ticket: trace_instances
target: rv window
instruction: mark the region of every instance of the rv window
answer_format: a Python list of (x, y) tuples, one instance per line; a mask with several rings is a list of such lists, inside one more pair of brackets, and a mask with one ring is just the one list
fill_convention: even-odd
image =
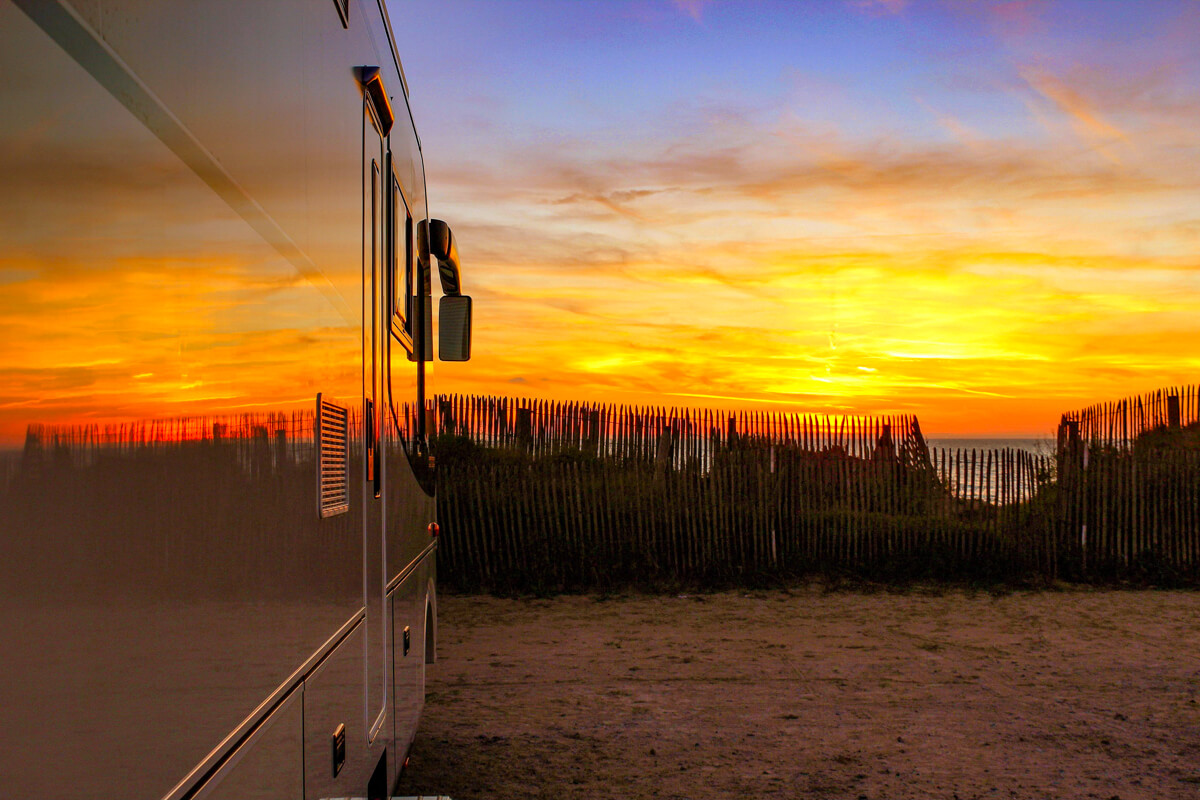
[(398, 182), (392, 177), (392, 207), (393, 213), (392, 226), (394, 243), (390, 268), (393, 317), (393, 328), (403, 332), (411, 340), (412, 335), (411, 318), (411, 302), (413, 275), (413, 258), (414, 250), (412, 217)]

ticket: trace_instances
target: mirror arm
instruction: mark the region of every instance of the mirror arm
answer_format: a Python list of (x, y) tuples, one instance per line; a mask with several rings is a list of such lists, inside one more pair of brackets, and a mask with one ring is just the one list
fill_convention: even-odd
[(454, 296), (461, 295), (461, 273), (458, 253), (454, 236), (448, 225), (443, 220), (431, 219), (421, 221), (418, 227), (418, 236), (419, 252), (427, 252), (438, 261), (439, 278), (444, 295)]

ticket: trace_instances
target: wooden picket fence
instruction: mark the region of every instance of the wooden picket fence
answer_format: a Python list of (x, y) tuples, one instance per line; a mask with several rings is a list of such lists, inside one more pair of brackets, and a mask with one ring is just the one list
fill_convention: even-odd
[(1016, 450), (929, 450), (914, 417), (850, 418), (764, 413), (725, 414), (697, 409), (644, 409), (478, 397), (438, 398), (439, 515), (446, 533), (440, 541), (440, 575), (452, 588), (509, 591), (550, 591), (632, 584), (717, 584), (805, 574), (853, 572), (882, 578), (987, 579), (1055, 575), (1058, 569), (1058, 534), (1047, 491), (1053, 480), (1054, 459)]
[(1074, 578), (1144, 576), (1171, 582), (1194, 581), (1200, 561), (1200, 386), (1190, 385), (1163, 389), (1063, 414), (1058, 433), (1057, 461), (1060, 528)]
[(1057, 512), (1065, 576), (1078, 580), (1136, 578), (1176, 584), (1194, 583), (1200, 576), (1200, 450), (1136, 446), (1129, 448), (1071, 448), (1061, 454), (1058, 467)]
[(629, 461), (653, 461), (664, 465), (711, 464), (716, 453), (740, 441), (793, 446), (815, 451), (829, 449), (860, 457), (869, 455), (882, 439), (889, 441), (910, 459), (927, 460), (929, 455), (915, 415), (892, 415), (877, 417), (832, 417), (824, 415), (736, 411), (727, 414), (709, 409), (639, 407), (483, 396), (445, 395), (433, 400), (432, 433), (458, 436), (487, 447), (515, 447), (535, 457), (568, 451)]
[(684, 584), (715, 585), (815, 573), (854, 573), (883, 579), (997, 579), (1055, 574), (1056, 530), (1041, 518), (1033, 495), (1050, 480), (1052, 460), (1021, 451), (934, 450), (931, 455), (938, 468), (913, 466), (898, 458), (857, 458), (834, 452), (779, 447), (772, 456), (758, 448), (733, 448), (717, 456), (708, 468), (657, 470), (649, 463), (624, 463), (609, 459), (477, 459), (440, 463), (439, 513), (445, 533), (439, 543), (439, 575), (450, 587), (467, 590), (550, 591), (629, 585)]
[(1081, 410), (1063, 413), (1059, 427), (1058, 436), (1061, 451), (1073, 436), (1094, 445), (1125, 446), (1144, 433), (1161, 428), (1190, 426), (1200, 422), (1200, 385), (1187, 385), (1161, 389), (1115, 401), (1098, 403)]

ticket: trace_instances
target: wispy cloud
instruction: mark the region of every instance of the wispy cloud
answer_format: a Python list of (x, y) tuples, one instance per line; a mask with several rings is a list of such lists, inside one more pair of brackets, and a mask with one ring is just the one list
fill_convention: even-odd
[(698, 23), (703, 22), (704, 10), (713, 0), (671, 0), (676, 9), (677, 9), (691, 18)]
[(1042, 25), (1042, 12), (1050, 5), (1043, 0), (1005, 0), (1001, 2), (986, 3), (984, 7), (995, 22), (1004, 27), (1008, 34), (1025, 36), (1031, 33)]
[(850, 0), (849, 4), (853, 8), (871, 13), (893, 15), (897, 15), (904, 11), (908, 4), (908, 0)]
[(1123, 143), (1127, 144), (1129, 140), (1125, 133), (1107, 120), (1092, 104), (1073, 88), (1051, 74), (1035, 68), (1023, 68), (1020, 73), (1022, 78), (1040, 95), (1050, 101), (1057, 110), (1068, 117), (1073, 128), (1082, 139), (1089, 142), (1108, 159), (1119, 164), (1120, 159), (1114, 148), (1115, 144)]

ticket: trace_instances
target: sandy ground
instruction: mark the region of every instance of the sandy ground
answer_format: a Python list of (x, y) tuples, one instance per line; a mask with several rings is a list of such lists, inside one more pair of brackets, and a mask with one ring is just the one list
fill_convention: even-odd
[(439, 664), (428, 668), (426, 710), (400, 794), (443, 793), (456, 798), (962, 798), (1200, 798), (1200, 592), (1069, 591), (1005, 595), (922, 592), (900, 594), (824, 593), (815, 587), (784, 592), (733, 593), (684, 597), (572, 597), (530, 601), (444, 596), (440, 606)]

